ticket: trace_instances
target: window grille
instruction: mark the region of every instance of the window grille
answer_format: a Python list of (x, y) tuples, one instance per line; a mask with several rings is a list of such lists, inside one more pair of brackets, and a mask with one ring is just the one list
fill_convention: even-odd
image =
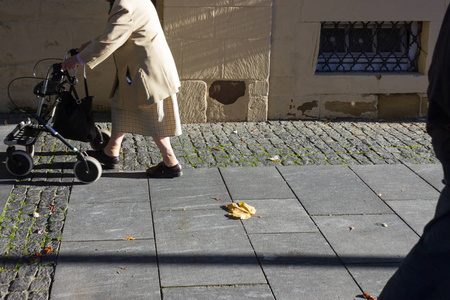
[(418, 66), (419, 56), (421, 52), (421, 44), (422, 22), (322, 22), (321, 26), (320, 45), (316, 72), (418, 72)]

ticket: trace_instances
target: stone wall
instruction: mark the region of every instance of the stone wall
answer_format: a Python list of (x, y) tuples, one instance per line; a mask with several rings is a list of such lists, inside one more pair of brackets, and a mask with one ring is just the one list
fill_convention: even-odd
[[(264, 121), (268, 119), (311, 119), (345, 117), (381, 119), (424, 116), (427, 109), (426, 89), (427, 85), (427, 71), (443, 15), (450, 0), (382, 0), (376, 1), (340, 0), (157, 0), (156, 5), (182, 81), (179, 99), (182, 122), (187, 123), (230, 121)], [(12, 107), (7, 94), (8, 83), (14, 78), (32, 75), (34, 63), (43, 58), (62, 58), (66, 50), (76, 47), (101, 33), (107, 18), (108, 3), (101, 0), (0, 0), (0, 40), (4, 42), (0, 48), (0, 112), (8, 112)], [(320, 75), (315, 72), (320, 38), (320, 21), (383, 21), (420, 21), (424, 23), (421, 59), (418, 73), (402, 74), (335, 74)], [(88, 73), (89, 86), (95, 101), (94, 110), (109, 110), (109, 94), (114, 74), (112, 58)], [(24, 79), (13, 82), (10, 89), (12, 98), (21, 107), (35, 107), (37, 103), (32, 91), (36, 80)], [(39, 68), (40, 76), (52, 61), (44, 61)]]
[(263, 121), (267, 120), (268, 98), (268, 83), (270, 67), (270, 47), (272, 8), (272, 0), (164, 0), (164, 27), (167, 39), (175, 57), (182, 84), (179, 103), (183, 122), (195, 123), (200, 122), (233, 121)]
[[(80, 0), (0, 0), (0, 40), (2, 44), (0, 48), (0, 112), (9, 112), (13, 105), (8, 99), (7, 88), (10, 81), (15, 78), (23, 76), (33, 76), (33, 67), (40, 59), (51, 58), (62, 59), (67, 50), (78, 47), (83, 43), (101, 34), (105, 26), (109, 4), (104, 1)], [(114, 68), (111, 58), (93, 70), (88, 70), (88, 77), (90, 92), (94, 95), (95, 109), (100, 110), (110, 109), (108, 98), (114, 74)], [(33, 88), (38, 81), (31, 79), (21, 79), (12, 83), (10, 88), (11, 96), (19, 107), (29, 107), (35, 110), (37, 101), (33, 93)], [(37, 68), (37, 76), (44, 76), (48, 66), (59, 60), (48, 60), (39, 64)], [(84, 89), (80, 88), (81, 95)]]

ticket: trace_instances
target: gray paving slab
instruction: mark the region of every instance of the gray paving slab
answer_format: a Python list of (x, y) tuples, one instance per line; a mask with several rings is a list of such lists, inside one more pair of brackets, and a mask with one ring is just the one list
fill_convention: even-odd
[(406, 164), (408, 168), (412, 170), (425, 180), (439, 191), (441, 191), (444, 187), (445, 186), (442, 181), (443, 179), (443, 173), (442, 166), (439, 162), (438, 164)]
[(83, 241), (106, 240), (122, 240), (128, 237), (143, 238), (153, 238), (152, 217), (149, 203), (141, 202), (134, 203), (101, 203), (95, 204), (91, 203), (75, 204), (70, 204), (68, 209), (62, 241)]
[(271, 200), (248, 200), (246, 203), (255, 207), (257, 216), (254, 216), (249, 219), (243, 221), (244, 226), (248, 234), (261, 233), (277, 233), (300, 232), (318, 232), (317, 228), (302, 206), (297, 199), (275, 199)]
[(247, 200), (270, 199), (293, 199), (295, 197), (291, 190), (275, 167), (262, 167), (258, 168), (220, 168), (220, 171), (225, 181), (227, 187), (233, 200)]
[(387, 282), (395, 272), (400, 264), (398, 263), (393, 263), (391, 264), (351, 264), (347, 265), (347, 268), (363, 291), (363, 292), (368, 294), (374, 297), (378, 297)]
[(436, 189), (406, 166), (401, 164), (397, 165), (354, 165), (350, 166), (358, 176), (384, 200), (400, 200), (423, 199), (436, 199), (439, 197), (439, 193)]
[(422, 235), (425, 225), (434, 217), (437, 202), (437, 198), (436, 200), (410, 200), (392, 201), (388, 201), (388, 203), (395, 212), (410, 226), (418, 233), (416, 234)]
[(358, 287), (322, 236), (318, 233), (291, 233), (289, 234), (256, 234), (250, 236), (253, 245), (276, 298), (277, 299), (353, 299), (362, 293)]
[(257, 299), (275, 299), (268, 285), (236, 286), (205, 287), (170, 288), (162, 289), (163, 299), (168, 300), (177, 300), (181, 299), (186, 300), (206, 300), (217, 299), (224, 300), (231, 299), (229, 300), (240, 299), (244, 300)]
[(184, 170), (184, 176), (172, 180), (162, 179), (150, 179), (149, 183), (152, 207), (153, 210), (198, 209), (218, 208), (221, 203), (223, 205), (231, 200), (218, 168), (213, 169), (192, 169)]
[(105, 172), (99, 180), (89, 185), (78, 183), (73, 185), (70, 202), (73, 203), (103, 203), (126, 202), (149, 202), (148, 179), (144, 172)]
[[(403, 222), (400, 218), (395, 215), (356, 215), (354, 216), (314, 216), (313, 218), (319, 228), (332, 247), (345, 263), (385, 263), (400, 262), (418, 240), (418, 235)], [(353, 226), (353, 230), (349, 229)]]
[(157, 246), (162, 287), (172, 287), (214, 285), (247, 284), (263, 284), (267, 283), (241, 222), (237, 220), (228, 219), (224, 210), (213, 210), (169, 211), (159, 211), (154, 214), (155, 235)]
[(154, 240), (134, 240), (130, 241), (103, 241), (81, 242), (63, 242), (58, 258), (58, 262), (51, 293), (52, 299), (149, 299), (161, 299), (156, 256)]
[(308, 213), (312, 215), (333, 214), (355, 214), (378, 213), (387, 213), (391, 212), (382, 200), (357, 176), (346, 166), (303, 166), (299, 167), (278, 167), (281, 173), (306, 209)]

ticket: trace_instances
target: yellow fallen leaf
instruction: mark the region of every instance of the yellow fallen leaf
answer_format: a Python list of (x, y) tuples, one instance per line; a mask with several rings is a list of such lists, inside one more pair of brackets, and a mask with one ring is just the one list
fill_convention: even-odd
[(256, 212), (256, 208), (247, 204), (244, 202), (239, 202), (239, 207), (243, 209), (252, 215), (254, 215)]
[(132, 237), (127, 237), (127, 238), (123, 240), (133, 240), (136, 238)]
[(239, 202), (239, 204), (234, 203), (226, 205), (227, 208), (230, 213), (227, 215), (234, 218), (243, 220), (248, 219), (256, 213), (256, 209), (254, 207), (247, 204), (243, 202)]
[(281, 158), (277, 155), (274, 156), (269, 158), (268, 159), (268, 160), (273, 161), (279, 161), (280, 159)]

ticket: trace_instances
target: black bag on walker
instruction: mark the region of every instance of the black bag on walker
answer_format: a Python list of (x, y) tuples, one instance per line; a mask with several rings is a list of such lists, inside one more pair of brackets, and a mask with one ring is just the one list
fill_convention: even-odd
[(96, 129), (92, 108), (92, 103), (93, 97), (89, 96), (86, 78), (84, 78), (84, 81), (86, 93), (86, 97), (82, 99), (79, 98), (75, 89), (72, 84), (69, 91), (61, 92), (59, 95), (60, 101), (57, 106), (53, 120), (53, 129), (60, 133), (64, 138), (86, 142), (92, 141), (96, 138), (98, 130)]

